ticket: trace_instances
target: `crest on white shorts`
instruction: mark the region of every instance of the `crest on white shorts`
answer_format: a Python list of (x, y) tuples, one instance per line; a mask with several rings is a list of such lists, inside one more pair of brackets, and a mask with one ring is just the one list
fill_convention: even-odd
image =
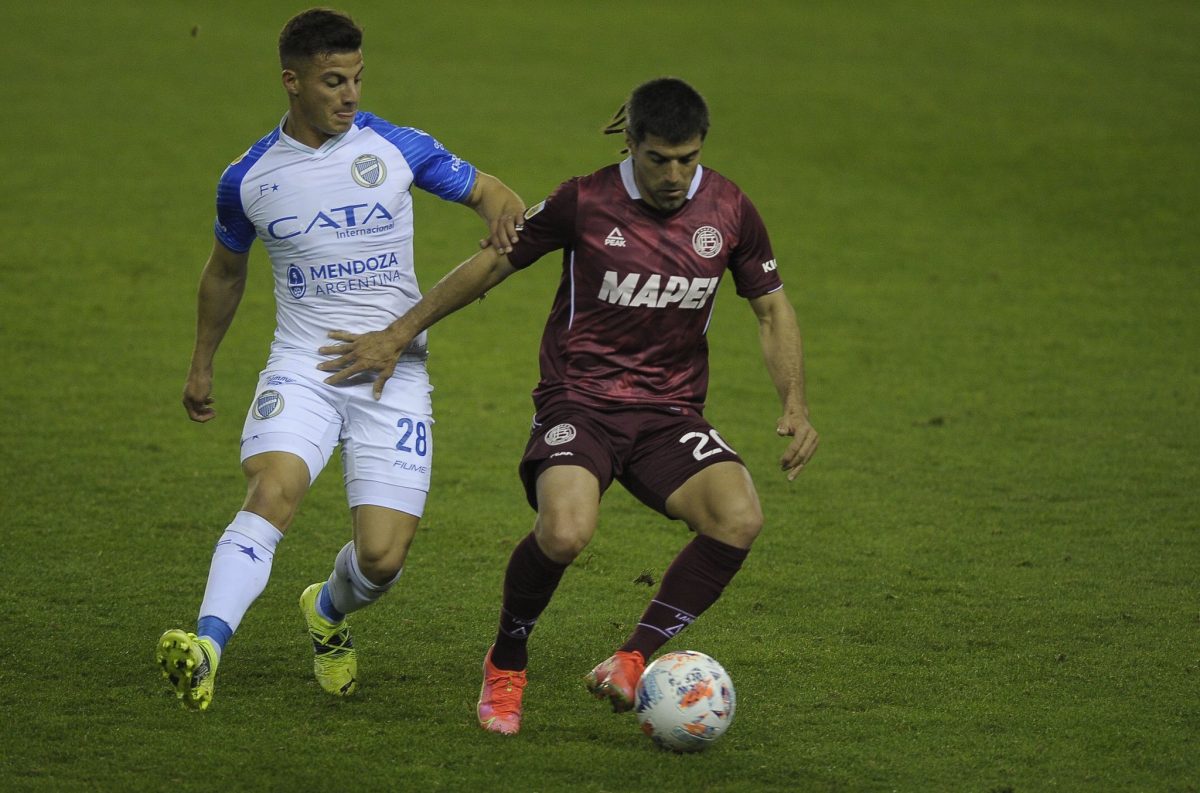
[(252, 413), (254, 418), (262, 420), (272, 418), (282, 412), (284, 405), (284, 400), (282, 396), (278, 391), (272, 390), (266, 390), (259, 394), (255, 400)]
[(547, 445), (554, 446), (562, 445), (571, 441), (576, 437), (576, 429), (571, 423), (560, 423), (546, 432), (544, 439)]

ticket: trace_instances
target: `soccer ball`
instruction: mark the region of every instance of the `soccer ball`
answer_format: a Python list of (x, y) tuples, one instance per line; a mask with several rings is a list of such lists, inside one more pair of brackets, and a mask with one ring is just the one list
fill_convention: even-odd
[(736, 695), (729, 675), (717, 661), (705, 654), (693, 651), (679, 651), (665, 654), (647, 666), (636, 688), (636, 715), (644, 733), (662, 748), (676, 752), (697, 752), (709, 746), (727, 730), (733, 720), (736, 703)]

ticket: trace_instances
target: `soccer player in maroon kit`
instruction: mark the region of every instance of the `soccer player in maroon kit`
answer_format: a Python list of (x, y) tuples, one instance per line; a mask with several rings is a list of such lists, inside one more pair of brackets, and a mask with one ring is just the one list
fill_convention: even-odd
[(594, 536), (602, 494), (615, 478), (645, 504), (668, 517), (685, 521), (696, 536), (674, 559), (629, 640), (585, 677), (589, 690), (621, 712), (633, 708), (636, 684), (650, 656), (715, 602), (741, 566), (764, 521), (755, 488), (741, 459), (702, 416), (708, 380), (706, 332), (718, 283), (727, 269), (757, 317), (766, 366), (783, 405), (776, 432), (792, 438), (779, 463), (791, 481), (815, 453), (819, 436), (808, 421), (804, 390), (801, 340), (793, 309), (784, 292), (766, 230), (754, 206), (734, 183), (698, 163), (710, 120), (704, 99), (681, 79), (659, 78), (637, 87), (626, 104), (624, 129), (629, 159), (561, 184), (547, 200), (527, 210), (519, 241), (507, 255), (486, 247), (442, 279), (410, 312), (382, 331), (360, 335), (332, 333), (337, 342), (320, 350), (336, 358), (322, 364), (333, 383), (364, 372), (377, 374), (375, 393), (380, 393), (400, 353), (414, 336), (552, 250), (563, 250), (563, 276), (542, 337), (533, 429), (519, 468), (529, 502), (538, 512), (533, 531), (514, 548), (506, 571), (498, 634), (486, 657), (477, 717), (486, 730), (513, 735), (520, 727), (529, 635), (567, 568)]

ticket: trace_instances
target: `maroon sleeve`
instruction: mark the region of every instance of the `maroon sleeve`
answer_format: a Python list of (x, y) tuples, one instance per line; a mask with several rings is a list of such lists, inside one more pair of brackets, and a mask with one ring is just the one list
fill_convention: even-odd
[(741, 297), (749, 299), (762, 296), (783, 287), (781, 281), (767, 231), (761, 217), (749, 198), (741, 193), (741, 226), (738, 243), (731, 255), (729, 266), (735, 282), (737, 294)]
[(528, 209), (516, 243), (508, 256), (509, 264), (518, 269), (523, 269), (551, 251), (570, 247), (573, 243), (578, 202), (578, 178), (572, 178), (558, 186), (548, 198)]

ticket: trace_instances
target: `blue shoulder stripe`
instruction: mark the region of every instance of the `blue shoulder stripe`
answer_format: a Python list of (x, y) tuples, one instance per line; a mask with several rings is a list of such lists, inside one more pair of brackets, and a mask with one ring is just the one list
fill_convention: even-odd
[(241, 183), (249, 169), (262, 157), (279, 138), (279, 128), (277, 127), (253, 145), (239, 158), (227, 167), (219, 180), (216, 199), (217, 213), (214, 229), (217, 238), (229, 249), (238, 252), (245, 252), (250, 248), (256, 236), (256, 230), (245, 213), (241, 197)]

